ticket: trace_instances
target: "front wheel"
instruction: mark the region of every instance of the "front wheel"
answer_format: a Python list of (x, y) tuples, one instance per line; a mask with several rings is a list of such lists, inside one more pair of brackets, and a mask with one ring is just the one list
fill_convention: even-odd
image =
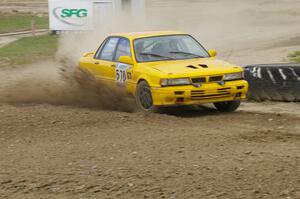
[(232, 112), (236, 110), (237, 110), (241, 103), (238, 99), (237, 101), (232, 101), (222, 102), (218, 102), (214, 103), (214, 105), (218, 111), (223, 112)]
[(150, 86), (149, 85), (146, 81), (141, 81), (138, 85), (136, 90), (136, 94), (135, 96), (137, 107), (141, 110), (149, 112), (154, 112), (156, 111), (156, 107), (153, 104), (153, 100)]

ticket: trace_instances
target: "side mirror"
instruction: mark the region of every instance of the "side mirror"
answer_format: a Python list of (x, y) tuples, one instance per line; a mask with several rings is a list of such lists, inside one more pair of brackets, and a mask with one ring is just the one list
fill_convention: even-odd
[(89, 52), (83, 53), (83, 57), (93, 56), (95, 53), (95, 51), (91, 52)]
[(211, 57), (216, 57), (217, 53), (218, 52), (214, 49), (210, 49), (208, 52)]
[(128, 65), (133, 65), (133, 61), (131, 57), (129, 56), (120, 56), (118, 61), (121, 63), (130, 64)]

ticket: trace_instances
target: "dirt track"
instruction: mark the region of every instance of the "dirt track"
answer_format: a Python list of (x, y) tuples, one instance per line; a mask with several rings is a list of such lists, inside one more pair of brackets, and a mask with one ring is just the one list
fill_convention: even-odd
[[(90, 99), (75, 88), (70, 88), (60, 82), (56, 63), (47, 62), (13, 69), (1, 69), (0, 74), (0, 198), (22, 199), (27, 198), (71, 198), (113, 198), (168, 198), (172, 199), (207, 198), (243, 198), (296, 199), (300, 198), (300, 103), (245, 103), (237, 113), (221, 114), (210, 108), (169, 110), (162, 114), (151, 114), (131, 113), (113, 110), (105, 110), (86, 102)], [(159, 11), (165, 15), (159, 19), (153, 18), (157, 22), (199, 33), (198, 37), (211, 47), (223, 49), (222, 57), (241, 64), (280, 61), (290, 51), (299, 47), (299, 26), (295, 25), (299, 22), (298, 1), (291, 0), (281, 1), (264, 1), (262, 6), (258, 0), (248, 1), (248, 4), (230, 0), (224, 3), (207, 1), (208, 8), (215, 8), (212, 20), (202, 20), (197, 30), (192, 26), (194, 18), (198, 19), (198, 13), (202, 17), (210, 13), (211, 9), (198, 10), (198, 7), (185, 7), (181, 4), (172, 4), (164, 7), (157, 1), (152, 1), (156, 3), (150, 11)], [(0, 3), (1, 10), (17, 8), (21, 11), (47, 12), (44, 0), (29, 0), (22, 2), (6, 0)], [(172, 15), (167, 14), (178, 8), (187, 10), (175, 16), (182, 19), (175, 23)], [(218, 21), (220, 16), (226, 21), (232, 21), (224, 26)], [(223, 30), (222, 38), (215, 34)], [(65, 45), (73, 51), (77, 49)], [(80, 47), (82, 51), (90, 48)]]
[[(300, 198), (300, 155), (300, 133), (299, 114), (288, 114), (260, 113), (248, 111), (241, 111), (231, 114), (220, 114), (211, 109), (205, 109), (201, 111), (189, 110), (178, 110), (158, 115), (95, 110), (64, 106), (38, 105), (17, 105), (13, 106), (2, 104), (0, 108), (1, 113), (0, 118), (1, 133), (0, 138), (0, 198), (19, 198)], [(300, 105), (291, 103), (291, 107)]]

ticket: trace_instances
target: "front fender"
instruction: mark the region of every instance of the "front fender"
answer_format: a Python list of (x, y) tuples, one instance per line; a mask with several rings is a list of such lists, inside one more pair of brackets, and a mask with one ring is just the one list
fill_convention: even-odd
[(135, 84), (128, 85), (130, 88), (129, 89), (134, 96), (135, 94), (138, 83), (142, 81), (146, 81), (149, 85), (151, 87), (160, 87), (159, 80), (160, 82), (160, 78), (155, 78), (145, 74), (141, 74), (140, 77), (139, 75)]
[(137, 80), (137, 84), (141, 81), (146, 81), (149, 85), (151, 87), (155, 85), (154, 83), (148, 75), (143, 74), (139, 76)]

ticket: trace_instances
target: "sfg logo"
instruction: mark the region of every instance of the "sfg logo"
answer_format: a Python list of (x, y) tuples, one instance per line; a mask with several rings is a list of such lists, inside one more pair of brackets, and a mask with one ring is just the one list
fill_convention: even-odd
[(53, 14), (55, 17), (56, 18), (63, 23), (74, 26), (83, 26), (88, 22), (87, 18), (89, 14), (89, 12), (87, 9), (83, 8), (71, 8), (57, 7), (53, 9)]
[(61, 10), (61, 15), (60, 15), (62, 18), (73, 17), (73, 16), (81, 18), (82, 17), (87, 17), (88, 13), (88, 10), (86, 9), (65, 9), (67, 8)]

